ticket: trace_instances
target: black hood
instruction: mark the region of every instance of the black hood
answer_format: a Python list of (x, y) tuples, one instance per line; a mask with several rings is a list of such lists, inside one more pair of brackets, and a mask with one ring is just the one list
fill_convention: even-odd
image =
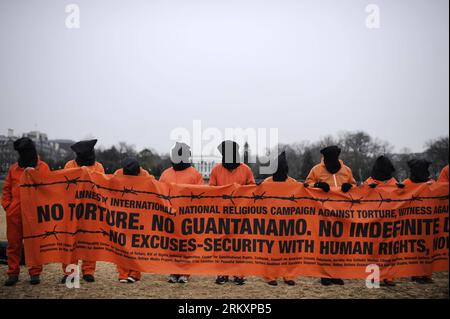
[(424, 183), (430, 180), (429, 166), (432, 163), (428, 161), (423, 159), (413, 159), (407, 162), (410, 172), (410, 180), (415, 183)]
[(123, 173), (125, 175), (138, 176), (140, 172), (140, 167), (139, 163), (137, 159), (133, 157), (127, 157), (122, 161)]
[(76, 154), (76, 160), (75, 158), (76, 163), (80, 166), (91, 166), (95, 164), (95, 159), (96, 161), (94, 147), (97, 142), (97, 138), (93, 140), (88, 140), (80, 141), (72, 145), (71, 144), (71, 148)]
[(371, 174), (371, 177), (376, 180), (381, 181), (385, 181), (390, 180), (393, 176), (394, 171), (395, 173), (395, 169), (390, 159), (384, 156), (379, 156), (376, 160), (373, 166)]
[(190, 167), (191, 166), (191, 162), (190, 158), (191, 156), (191, 152), (190, 147), (186, 144), (177, 142), (173, 148), (171, 152), (171, 160), (172, 166), (175, 171), (181, 171), (186, 169)]
[(341, 152), (341, 149), (337, 146), (328, 146), (319, 152), (323, 155), (324, 163), (328, 172), (332, 174), (336, 173), (341, 169), (341, 165), (339, 160), (339, 156)]
[(19, 153), (18, 165), (22, 168), (31, 167), (36, 167), (37, 165), (38, 157), (34, 142), (30, 138), (24, 137), (14, 141), (13, 146), (15, 150)]
[(277, 169), (275, 173), (272, 176), (273, 181), (278, 182), (283, 182), (287, 180), (288, 174), (288, 165), (285, 152), (284, 151), (278, 156), (277, 161)]
[(221, 143), (218, 147), (218, 149), (222, 156), (222, 165), (228, 170), (233, 170), (240, 166), (240, 162), (239, 145), (235, 142), (234, 141), (226, 140)]

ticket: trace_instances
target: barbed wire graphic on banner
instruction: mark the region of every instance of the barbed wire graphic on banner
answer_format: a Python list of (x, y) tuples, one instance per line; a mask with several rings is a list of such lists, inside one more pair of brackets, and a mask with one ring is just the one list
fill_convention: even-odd
[(234, 204), (234, 199), (248, 199), (254, 202), (274, 199), (295, 202), (304, 200), (308, 200), (323, 203), (328, 202), (357, 204), (368, 203), (380, 203), (380, 207), (382, 203), (405, 202), (411, 202), (427, 200), (449, 200), (449, 195), (435, 196), (417, 196), (413, 195), (407, 198), (384, 198), (378, 191), (377, 194), (381, 198), (377, 199), (353, 198), (349, 192), (350, 199), (343, 199), (321, 198), (310, 196), (297, 196), (293, 195), (287, 196), (275, 196), (266, 194), (266, 192), (259, 194), (253, 192), (251, 196), (245, 195), (234, 195), (234, 190), (231, 194), (215, 195), (205, 195), (205, 192), (197, 194), (192, 193), (188, 195), (170, 195), (170, 192), (166, 195), (151, 191), (129, 188), (125, 186), (121, 189), (117, 189), (103, 186), (94, 182), (91, 180), (82, 180), (78, 177), (70, 179), (66, 176), (64, 176), (66, 180), (43, 183), (37, 183), (21, 184), (20, 187), (29, 188), (35, 188), (63, 184), (67, 185), (65, 190), (69, 190), (70, 186), (84, 183), (92, 185), (92, 189), (96, 188), (106, 190), (112, 192), (121, 193), (123, 197), (126, 194), (138, 195), (140, 194), (151, 195), (170, 202), (174, 199), (190, 199), (191, 202), (195, 200), (219, 198), (230, 201)]
[[(383, 203), (404, 202), (410, 202), (428, 200), (448, 200), (450, 195), (434, 196), (413, 196), (406, 198), (395, 199), (391, 198), (385, 198), (378, 192), (379, 199), (352, 198), (350, 193), (350, 199), (343, 199), (321, 198), (310, 196), (297, 196), (293, 195), (287, 196), (277, 196), (269, 195), (264, 192), (260, 194), (253, 192), (251, 196), (245, 195), (234, 195), (234, 189), (230, 194), (214, 195), (207, 195), (203, 192), (196, 194), (192, 193), (188, 195), (171, 195), (170, 192), (166, 195), (151, 191), (135, 189), (131, 187), (125, 187), (118, 189), (104, 186), (96, 183), (91, 180), (83, 180), (78, 177), (71, 179), (64, 175), (65, 180), (43, 183), (37, 182), (25, 184), (21, 184), (20, 187), (27, 188), (35, 188), (56, 185), (66, 185), (67, 192), (72, 185), (76, 186), (79, 184), (91, 184), (93, 188), (102, 189), (112, 192), (121, 193), (123, 197), (126, 194), (138, 195), (141, 194), (150, 195), (160, 199), (166, 200), (170, 202), (175, 199), (190, 199), (191, 201), (206, 199), (221, 199), (228, 200), (235, 206), (235, 199), (248, 199), (254, 202), (274, 199), (295, 202), (307, 200), (318, 202), (323, 204), (327, 202), (344, 203), (349, 203), (351, 206), (366, 203), (379, 203), (379, 208)], [(56, 225), (53, 230), (45, 232), (41, 234), (33, 235), (24, 237), (24, 239), (45, 238), (53, 236), (58, 240), (58, 235), (63, 234), (73, 236), (77, 234), (100, 234), (104, 236), (109, 236), (108, 232), (102, 229), (98, 230), (92, 230), (78, 229), (74, 232), (64, 231), (56, 231)]]

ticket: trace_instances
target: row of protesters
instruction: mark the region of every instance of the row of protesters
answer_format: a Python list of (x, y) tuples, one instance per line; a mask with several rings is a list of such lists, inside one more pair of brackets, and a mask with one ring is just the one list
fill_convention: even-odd
[[(20, 138), (14, 142), (14, 148), (19, 154), (18, 162), (10, 166), (4, 185), (1, 203), (6, 212), (8, 248), (7, 247), (8, 261), (7, 279), (4, 286), (13, 286), (19, 280), (20, 262), (22, 252), (23, 236), (19, 184), (22, 175), (26, 170), (50, 171), (48, 165), (39, 159), (35, 146), (32, 140), (28, 138)], [(321, 163), (313, 167), (305, 182), (305, 187), (314, 187), (329, 193), (331, 187), (339, 189), (343, 192), (347, 192), (357, 185), (350, 169), (339, 158), (341, 151), (338, 146), (330, 146), (321, 150), (322, 158)], [(232, 184), (247, 185), (256, 184), (251, 170), (248, 166), (240, 161), (239, 146), (235, 141), (224, 141), (217, 147), (222, 156), (222, 162), (216, 165), (211, 172), (209, 186), (220, 186)], [(364, 183), (373, 188), (383, 185), (402, 188), (406, 185), (421, 183), (431, 183), (429, 168), (430, 162), (422, 159), (414, 159), (408, 162), (410, 177), (400, 184), (393, 176), (395, 169), (390, 160), (385, 155), (376, 159), (370, 176)], [(204, 181), (200, 173), (192, 166), (190, 149), (188, 145), (181, 143), (177, 143), (171, 153), (172, 166), (164, 171), (160, 178), (160, 182), (183, 184), (202, 185)], [(64, 168), (86, 167), (94, 172), (105, 173), (102, 164), (96, 161), (95, 152), (96, 139), (74, 143), (71, 147), (77, 157), (66, 164)], [(288, 175), (288, 163), (284, 152), (277, 157), (277, 169), (272, 176), (265, 179), (263, 183), (295, 183), (296, 181)], [(151, 176), (148, 172), (141, 167), (135, 158), (127, 158), (122, 163), (122, 168), (113, 173), (118, 176)], [(119, 281), (123, 283), (133, 283), (140, 280), (142, 274), (138, 271), (117, 267)], [(87, 282), (95, 282), (96, 260), (83, 260), (82, 265), (83, 279)], [(30, 284), (34, 285), (40, 283), (41, 266), (29, 267)], [(174, 274), (169, 276), (169, 283), (188, 283), (189, 274)], [(326, 286), (333, 285), (344, 285), (343, 280), (338, 278), (321, 278), (321, 283)], [(431, 275), (412, 277), (413, 281), (422, 284), (432, 283)], [(449, 182), (448, 165), (442, 171), (438, 181), (443, 182)], [(233, 282), (238, 285), (245, 284), (245, 278), (240, 274), (234, 274)], [(218, 275), (215, 283), (222, 285), (229, 281), (229, 275)], [(67, 265), (63, 265), (64, 276), (61, 282), (65, 283), (69, 274)], [(284, 282), (289, 285), (295, 285), (295, 278), (284, 277)], [(277, 278), (264, 278), (269, 285), (277, 285)], [(394, 279), (385, 279), (384, 283), (389, 286), (395, 285)], [(75, 259), (72, 264), (79, 264)]]

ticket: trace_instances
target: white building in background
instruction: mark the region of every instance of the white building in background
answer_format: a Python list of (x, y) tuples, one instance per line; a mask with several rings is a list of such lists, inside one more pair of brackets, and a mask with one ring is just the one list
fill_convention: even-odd
[(61, 148), (59, 143), (55, 141), (49, 140), (47, 134), (37, 131), (31, 131), (23, 134), (24, 137), (28, 137), (34, 142), (39, 153), (43, 155), (48, 158), (56, 159), (65, 157), (68, 153), (66, 149)]
[(13, 147), (13, 142), (20, 137), (28, 137), (34, 141), (39, 155), (46, 161), (51, 160), (55, 161), (63, 159), (71, 153), (69, 146), (74, 141), (66, 140), (49, 140), (47, 134), (37, 131), (32, 131), (21, 135), (15, 133), (13, 129), (8, 129), (7, 135), (0, 135), (0, 176), (5, 175), (10, 165), (17, 161), (18, 156)]
[(192, 159), (193, 163), (193, 165), (202, 175), (204, 179), (209, 180), (210, 174), (214, 166), (221, 161), (221, 159), (213, 156), (203, 156), (199, 158), (194, 158)]
[(0, 135), (0, 177), (5, 176), (11, 164), (17, 161), (18, 156), (16, 152), (14, 151), (13, 146), (13, 142), (20, 137), (14, 135), (14, 131), (12, 129), (8, 129), (7, 135)]

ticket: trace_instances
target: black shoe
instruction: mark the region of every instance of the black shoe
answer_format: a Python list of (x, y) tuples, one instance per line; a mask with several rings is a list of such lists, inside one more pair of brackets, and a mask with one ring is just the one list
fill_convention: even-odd
[(178, 282), (178, 283), (183, 284), (189, 283), (188, 282), (188, 276), (182, 275), (180, 277), (179, 275)]
[(417, 282), (422, 278), (420, 277), (415, 276), (411, 277), (412, 282)]
[(222, 285), (228, 282), (229, 280), (227, 276), (218, 276), (216, 279), (215, 283), (221, 285)]
[(388, 287), (395, 287), (396, 285), (396, 283), (391, 279), (385, 279), (384, 278), (383, 283), (382, 285)]
[(180, 276), (176, 275), (170, 275), (168, 279), (168, 283), (177, 283), (178, 281), (178, 277)]
[(433, 281), (430, 277), (424, 276), (420, 276), (422, 277), (412, 277), (412, 281), (415, 282), (419, 284), (432, 284), (433, 282)]
[(61, 284), (66, 284), (66, 281), (68, 277), (68, 275), (64, 275), (61, 280), (61, 282), (60, 280)]
[(12, 286), (16, 284), (18, 282), (19, 278), (18, 276), (9, 276), (7, 280), (4, 282), (4, 286)]
[(268, 281), (267, 283), (272, 286), (277, 286), (278, 284), (276, 280), (271, 280), (273, 281)]
[(234, 277), (234, 278), (233, 282), (237, 285), (244, 285), (246, 280), (245, 279), (244, 277)]
[(290, 286), (295, 286), (296, 284), (294, 280), (285, 280), (285, 283)]
[(424, 278), (419, 278), (415, 280), (416, 283), (421, 284), (426, 284), (426, 282), (422, 279)]
[(321, 284), (324, 286), (329, 286), (333, 284), (332, 279), (328, 278), (321, 278)]
[(40, 277), (38, 276), (31, 276), (30, 279), (30, 283), (31, 285), (35, 285), (40, 284), (41, 280), (40, 282)]
[(341, 279), (333, 279), (335, 278), (331, 279), (332, 283), (336, 285), (344, 285), (344, 281)]
[(83, 275), (83, 280), (87, 281), (85, 282), (91, 282), (89, 283), (95, 282), (95, 279), (93, 275)]

